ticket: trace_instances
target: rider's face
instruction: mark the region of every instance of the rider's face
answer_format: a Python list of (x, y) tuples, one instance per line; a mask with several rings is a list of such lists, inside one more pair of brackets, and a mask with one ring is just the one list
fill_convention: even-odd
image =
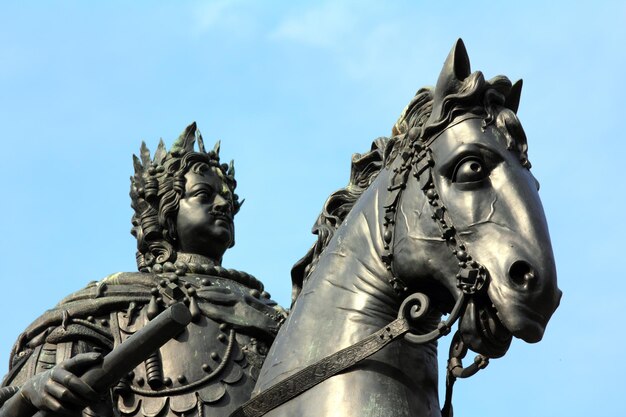
[(214, 260), (219, 260), (227, 248), (231, 246), (234, 238), (233, 219), (233, 201), (231, 192), (217, 171), (213, 169), (208, 169), (201, 173), (189, 171), (185, 176), (185, 189), (184, 196), (180, 199), (177, 217), (177, 234), (180, 251), (185, 252), (199, 254)]

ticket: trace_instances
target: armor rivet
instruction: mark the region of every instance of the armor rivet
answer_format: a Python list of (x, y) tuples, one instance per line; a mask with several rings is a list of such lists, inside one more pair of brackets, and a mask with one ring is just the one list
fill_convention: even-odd
[(192, 285), (190, 282), (185, 282), (184, 285), (185, 288), (189, 289)]
[(393, 235), (391, 231), (392, 230), (386, 230), (384, 234), (384, 241), (389, 244), (391, 242)]
[(108, 320), (104, 319), (103, 318), (100, 322), (102, 326), (107, 327), (108, 325)]
[(167, 281), (163, 279), (164, 280), (162, 280), (159, 282), (160, 286), (165, 287), (167, 285)]
[(201, 281), (201, 284), (205, 286), (209, 286), (211, 285), (211, 281), (207, 278), (203, 278)]
[(173, 266), (175, 265), (170, 262), (165, 262), (163, 265), (163, 270), (166, 272), (174, 272), (176, 268)]
[(151, 295), (156, 296), (160, 293), (159, 292), (158, 288), (155, 287), (150, 290)]
[(260, 296), (260, 292), (256, 289), (252, 289), (249, 293), (252, 297), (257, 298), (261, 297)]
[(219, 325), (219, 329), (223, 331), (228, 329), (228, 325), (226, 323), (222, 323)]
[(226, 339), (226, 335), (222, 333), (220, 333), (217, 337), (219, 341), (224, 342)]
[(94, 323), (95, 321), (94, 317), (92, 316), (88, 316), (87, 319), (88, 322)]
[(219, 358), (219, 356), (217, 352), (212, 352), (211, 351), (210, 356), (213, 360), (218, 360)]
[(170, 282), (175, 284), (178, 283), (179, 279), (178, 276), (174, 275), (170, 277), (169, 276), (169, 280)]
[(191, 288), (187, 287), (188, 289), (187, 291), (188, 295), (192, 297), (196, 295), (196, 290), (195, 288)]
[(457, 251), (456, 254), (457, 259), (461, 261), (466, 261), (467, 259), (467, 252), (460, 250), (461, 251)]
[(186, 382), (186, 377), (183, 375), (179, 375), (177, 378), (177, 379), (179, 383), (183, 383)]
[(209, 372), (211, 370), (209, 365), (205, 363), (203, 364), (202, 365), (202, 370), (206, 372)]
[(143, 386), (145, 382), (143, 377), (138, 377), (136, 381), (139, 386)]
[(265, 291), (264, 290), (261, 294), (261, 296), (262, 298), (267, 299), (271, 298), (271, 296), (269, 292)]
[(152, 267), (152, 271), (155, 273), (160, 273), (164, 270), (163, 269), (161, 264), (156, 264)]
[(163, 384), (167, 386), (169, 386), (173, 383), (172, 382), (171, 378), (167, 377), (166, 376), (163, 380)]
[(176, 269), (175, 272), (176, 275), (179, 276), (184, 276), (186, 272), (184, 269)]

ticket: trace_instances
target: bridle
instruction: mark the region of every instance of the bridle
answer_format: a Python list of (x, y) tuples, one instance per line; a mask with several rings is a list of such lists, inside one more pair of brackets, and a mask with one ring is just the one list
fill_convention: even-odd
[[(434, 341), (448, 334), (465, 309), (468, 299), (485, 290), (489, 275), (486, 268), (471, 256), (466, 243), (461, 240), (454, 226), (447, 209), (441, 200), (433, 178), (433, 168), (435, 164), (430, 146), (447, 129), (469, 119), (483, 119), (477, 115), (455, 120), (437, 134), (425, 140), (421, 136), (421, 129), (413, 128), (394, 144), (386, 159), (391, 173), (384, 206), (385, 210), (382, 232), (385, 253), (381, 257), (391, 276), (389, 283), (398, 296), (405, 297), (399, 309), (397, 319), (363, 340), (330, 355), (304, 368), (262, 392), (235, 410), (229, 417), (260, 417), (318, 384), (354, 365), (377, 352), (393, 341), (403, 336), (407, 342), (418, 345)], [(394, 234), (398, 207), (411, 174), (418, 182), (420, 188), (427, 198), (432, 211), (431, 217), (441, 232), (440, 236), (458, 262), (459, 271), (456, 275), (457, 285), (461, 292), (447, 319), (439, 323), (435, 329), (425, 334), (414, 333), (413, 328), (429, 312), (430, 300), (427, 295), (417, 292), (406, 296), (409, 287), (394, 273)], [(451, 401), (453, 384), (457, 378), (467, 378), (488, 365), (488, 358), (479, 354), (472, 364), (464, 368), (461, 361), (469, 351), (457, 330), (451, 343), (446, 378), (446, 394), (441, 416), (452, 417)]]
[[(394, 234), (398, 207), (401, 201), (402, 193), (406, 188), (411, 172), (426, 197), (432, 212), (431, 219), (437, 224), (441, 238), (457, 260), (459, 271), (456, 275), (457, 285), (461, 292), (446, 322), (440, 322), (436, 329), (424, 335), (407, 332), (404, 336), (405, 340), (414, 344), (423, 344), (437, 339), (449, 333), (452, 326), (466, 306), (467, 299), (484, 290), (489, 278), (487, 269), (470, 255), (467, 244), (462, 241), (445, 206), (441, 200), (432, 175), (435, 164), (430, 147), (435, 140), (448, 129), (469, 119), (483, 119), (479, 116), (471, 116), (458, 119), (430, 138), (423, 140), (420, 128), (411, 128), (400, 141), (399, 146), (394, 148), (389, 156), (391, 176), (384, 207), (385, 211), (383, 226), (383, 238), (385, 253), (381, 258), (391, 275), (390, 285), (400, 297), (408, 291), (408, 286), (394, 273)], [(477, 355), (472, 364), (464, 368), (461, 362), (469, 350), (462, 340), (458, 330), (451, 341), (446, 376), (446, 392), (442, 417), (452, 417), (452, 394), (453, 386), (457, 378), (468, 378), (488, 365), (488, 358), (483, 355)], [(416, 294), (428, 301), (426, 294), (416, 293), (406, 298), (400, 310), (401, 315), (409, 300)], [(414, 316), (411, 320), (418, 321), (420, 317)]]
[(431, 217), (438, 227), (441, 233), (440, 237), (458, 261), (459, 271), (456, 275), (457, 285), (464, 295), (472, 295), (483, 290), (488, 279), (488, 274), (485, 267), (472, 258), (466, 245), (459, 236), (446, 208), (441, 200), (432, 175), (435, 163), (430, 146), (439, 136), (452, 127), (469, 119), (482, 119), (478, 116), (472, 116), (457, 120), (449, 125), (439, 133), (426, 140), (421, 140), (419, 128), (412, 128), (400, 141), (399, 151), (394, 147), (389, 156), (391, 176), (384, 207), (383, 236), (385, 254), (381, 257), (392, 276), (390, 283), (395, 292), (401, 296), (408, 290), (406, 284), (395, 275), (393, 268), (393, 260), (394, 232), (396, 221), (397, 211), (403, 191), (406, 187), (411, 173), (418, 182), (420, 188), (428, 200), (432, 213)]

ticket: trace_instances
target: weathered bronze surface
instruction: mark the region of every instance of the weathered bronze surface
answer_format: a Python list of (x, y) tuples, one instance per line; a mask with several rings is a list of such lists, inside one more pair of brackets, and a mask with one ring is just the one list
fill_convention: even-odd
[[(376, 139), (369, 153), (354, 155), (349, 186), (330, 195), (313, 229), (319, 239), (293, 270), (293, 303), (291, 312), (270, 350), (255, 390), (262, 402), (253, 400), (240, 410), (240, 415), (293, 416), (441, 416), (437, 387), (436, 335), (448, 331), (448, 323), (440, 324), (442, 315), (462, 307), (459, 328), (451, 346), (448, 373), (448, 393), (442, 414), (451, 415), (450, 397), (453, 379), (469, 376), (486, 365), (486, 359), (504, 356), (514, 335), (528, 342), (538, 342), (561, 297), (548, 231), (538, 192), (538, 183), (530, 172), (525, 134), (516, 115), (522, 82), (513, 84), (503, 75), (486, 81), (480, 71), (472, 73), (463, 43), (459, 40), (448, 56), (435, 88), (420, 89), (393, 128), (393, 137)], [(322, 380), (308, 390), (299, 389), (308, 382), (290, 376), (325, 362), (324, 358), (365, 338), (393, 322), (404, 299), (417, 293), (424, 297), (427, 313), (414, 314), (413, 328), (402, 341), (393, 343), (340, 374)], [(480, 354), (475, 364), (463, 369), (461, 361), (468, 348)], [(318, 367), (320, 373), (333, 373), (333, 366)], [(411, 308), (421, 310), (420, 303)]]
[[(313, 229), (319, 239), (292, 270), (293, 300), (289, 316), (270, 299), (262, 284), (249, 274), (220, 267), (223, 253), (234, 244), (233, 216), (241, 207), (235, 191), (234, 167), (219, 162), (219, 145), (207, 153), (193, 123), (167, 152), (162, 142), (152, 158), (143, 144), (132, 179), (133, 234), (137, 239), (137, 273), (116, 273), (62, 300), (56, 308), (45, 313), (20, 336), (11, 355), (11, 366), (0, 393), (0, 416), (31, 416), (40, 410), (62, 415), (109, 416), (366, 416), (452, 416), (451, 394), (455, 379), (473, 375), (491, 359), (505, 355), (514, 336), (530, 343), (539, 341), (561, 298), (547, 225), (528, 158), (526, 137), (517, 116), (522, 82), (512, 83), (502, 75), (486, 81), (481, 72), (471, 72), (466, 49), (460, 39), (448, 56), (435, 88), (420, 89), (392, 128), (392, 137), (375, 139), (369, 152), (353, 156), (350, 184), (329, 197)], [(76, 378), (88, 369), (101, 369), (101, 353), (120, 352), (128, 338), (148, 326), (167, 306), (185, 304), (193, 322), (159, 349), (141, 359), (142, 363), (116, 383), (105, 396), (93, 391), (94, 384)], [(437, 341), (459, 323), (450, 345), (445, 401), (441, 408), (437, 387)], [(470, 349), (480, 355), (466, 368), (462, 361)]]
[[(71, 295), (40, 317), (21, 335), (12, 352), (10, 370), (3, 383), (4, 405), (0, 411), (1, 416), (31, 416), (38, 410), (74, 415), (82, 414), (86, 416), (206, 416), (227, 416), (240, 404), (249, 398), (265, 355), (284, 318), (284, 311), (271, 300), (262, 283), (247, 273), (223, 268), (220, 263), (224, 252), (234, 244), (233, 217), (241, 207), (235, 189), (234, 166), (219, 163), (219, 145), (207, 152), (201, 137), (192, 123), (167, 152), (162, 141), (152, 158), (144, 143), (139, 158), (134, 156), (135, 174), (131, 179), (131, 197), (134, 210), (132, 234), (137, 238), (137, 261), (139, 272), (114, 274)], [(158, 319), (164, 308), (183, 302), (189, 310), (192, 322), (159, 349), (148, 352), (129, 350), (123, 342)], [(77, 379), (87, 368), (100, 369), (101, 353), (113, 352), (105, 360), (121, 353), (129, 362), (142, 362), (104, 390), (111, 395), (102, 396), (92, 391), (93, 381), (88, 384)]]

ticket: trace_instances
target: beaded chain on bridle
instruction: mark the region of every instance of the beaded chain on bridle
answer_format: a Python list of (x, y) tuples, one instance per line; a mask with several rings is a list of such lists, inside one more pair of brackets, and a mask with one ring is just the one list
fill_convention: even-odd
[[(403, 190), (406, 188), (411, 172), (425, 195), (432, 210), (431, 218), (436, 222), (441, 232), (441, 238), (457, 259), (460, 270), (456, 276), (457, 286), (464, 294), (471, 295), (479, 291), (484, 287), (488, 276), (485, 267), (480, 264), (469, 254), (467, 246), (459, 237), (446, 208), (439, 196), (433, 180), (432, 169), (435, 164), (430, 146), (444, 131), (457, 124), (469, 119), (482, 117), (472, 116), (460, 120), (447, 126), (446, 129), (426, 140), (420, 137), (420, 128), (412, 128), (400, 142), (400, 151), (392, 151), (390, 158), (393, 165), (385, 203), (385, 212), (383, 226), (383, 236), (385, 253), (381, 258), (392, 275), (390, 283), (398, 295), (404, 294), (408, 288), (393, 272), (393, 254), (394, 232), (396, 221), (396, 214)], [(400, 163), (393, 163), (400, 159)]]
[[(485, 267), (472, 258), (465, 243), (460, 239), (446, 208), (439, 196), (432, 173), (435, 164), (430, 146), (444, 131), (463, 121), (481, 116), (470, 116), (454, 122), (437, 134), (427, 139), (421, 138), (421, 128), (413, 128), (396, 143), (387, 160), (391, 173), (385, 204), (383, 227), (384, 252), (382, 260), (391, 274), (390, 284), (398, 296), (406, 296), (408, 286), (393, 273), (393, 259), (394, 227), (396, 223), (396, 213), (404, 190), (412, 172), (432, 209), (432, 218), (437, 224), (441, 233), (440, 237), (458, 261), (459, 271), (456, 275), (457, 287), (462, 291), (446, 321), (441, 321), (435, 329), (425, 334), (412, 333), (413, 326), (428, 313), (430, 304), (429, 297), (421, 293), (415, 293), (406, 297), (400, 307), (397, 319), (365, 339), (326, 357), (292, 375), (257, 395), (232, 413), (230, 417), (260, 417), (318, 384), (374, 354), (393, 341), (402, 336), (410, 343), (421, 344), (434, 341), (450, 333), (452, 327), (464, 310), (468, 298), (482, 291), (486, 286), (488, 273)], [(468, 351), (457, 330), (452, 340), (447, 370), (446, 397), (442, 413), (443, 417), (452, 417), (451, 401), (453, 384), (456, 378), (467, 378), (488, 365), (488, 358), (479, 354), (470, 366), (464, 368), (461, 361)]]

